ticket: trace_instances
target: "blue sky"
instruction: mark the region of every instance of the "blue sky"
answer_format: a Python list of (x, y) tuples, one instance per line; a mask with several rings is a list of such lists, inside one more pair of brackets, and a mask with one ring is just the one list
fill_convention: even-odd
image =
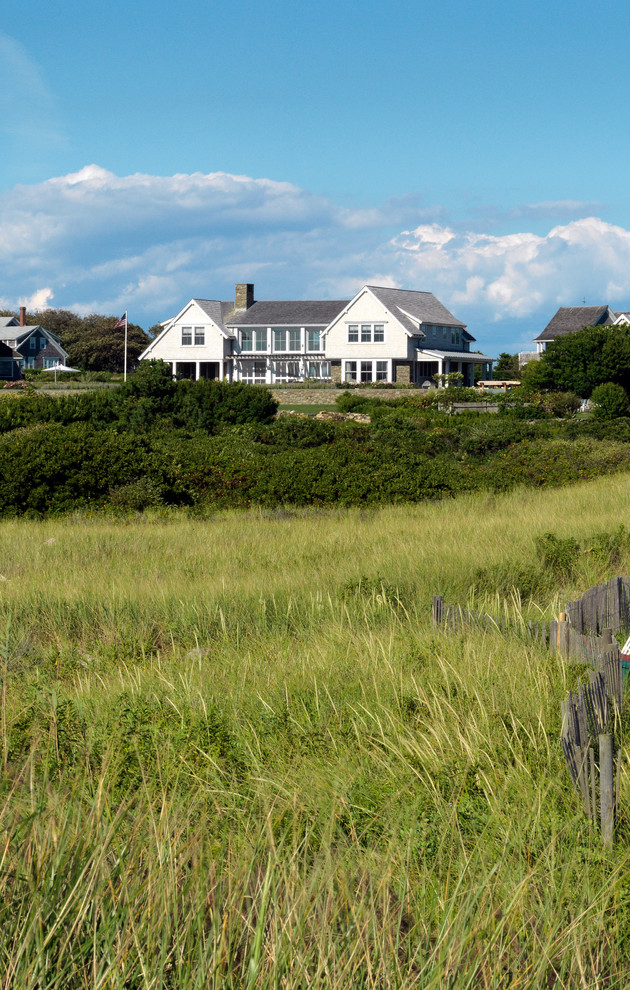
[(345, 298), (367, 281), (434, 291), (470, 328), (486, 351), (526, 349), (560, 305), (610, 303), (615, 308), (630, 308), (630, 196), (628, 188), (628, 87), (624, 55), (630, 31), (629, 7), (619, 2), (595, 4), (521, 2), (366, 2), (272, 3), (144, 0), (81, 3), (4, 0), (0, 26), (0, 306), (51, 305), (82, 311), (123, 312), (146, 327), (175, 313), (192, 295), (231, 299), (234, 281), (254, 281), (258, 298)]

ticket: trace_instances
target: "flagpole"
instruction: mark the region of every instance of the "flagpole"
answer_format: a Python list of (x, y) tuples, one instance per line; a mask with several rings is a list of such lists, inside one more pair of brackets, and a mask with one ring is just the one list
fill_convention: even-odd
[(127, 310), (125, 313), (125, 330), (124, 353), (124, 383), (127, 379), (127, 347), (128, 329)]

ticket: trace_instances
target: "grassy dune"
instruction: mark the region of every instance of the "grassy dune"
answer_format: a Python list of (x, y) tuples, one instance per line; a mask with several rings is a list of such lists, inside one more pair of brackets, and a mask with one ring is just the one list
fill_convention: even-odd
[[(619, 475), (572, 488), (360, 512), (223, 514), (204, 522), (174, 515), (107, 521), (75, 517), (38, 523), (4, 522), (0, 590), (2, 654), (0, 828), (0, 988), (333, 988), (622, 987), (628, 982), (630, 827), (624, 810), (614, 851), (606, 856), (572, 795), (559, 744), (559, 703), (577, 672), (518, 636), (477, 635), (452, 639), (435, 634), (428, 619), (433, 592), (527, 616), (550, 614), (568, 597), (628, 566), (628, 558), (610, 566), (589, 551), (594, 534), (614, 531), (629, 517), (630, 477)], [(561, 578), (542, 567), (534, 537), (548, 531), (578, 540), (583, 549), (571, 573)], [(533, 599), (510, 590), (513, 575), (539, 590)], [(620, 804), (627, 809), (630, 783), (624, 763)]]

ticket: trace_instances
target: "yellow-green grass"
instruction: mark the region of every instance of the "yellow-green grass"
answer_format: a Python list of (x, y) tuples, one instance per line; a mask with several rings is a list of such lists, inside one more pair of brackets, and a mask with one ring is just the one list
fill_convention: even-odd
[(547, 531), (576, 538), (585, 548), (572, 578), (536, 603), (487, 593), (486, 603), (527, 615), (551, 614), (567, 597), (612, 573), (587, 551), (593, 533), (616, 530), (628, 517), (629, 477), (620, 475), (575, 487), (361, 512), (225, 513), (204, 521), (179, 515), (112, 521), (84, 518), (4, 523), (0, 594), (4, 635), (0, 736), (3, 772), (0, 799), (0, 988), (4, 988), (401, 987), (622, 987), (627, 983), (630, 912), (628, 803), (630, 783), (623, 763), (618, 843), (609, 855), (580, 812), (561, 756), (559, 703), (577, 677), (575, 669), (516, 635), (475, 634), (447, 639), (430, 628), (430, 598), (436, 590), (459, 602), (470, 598), (480, 566), (500, 575), (536, 561), (535, 537)]

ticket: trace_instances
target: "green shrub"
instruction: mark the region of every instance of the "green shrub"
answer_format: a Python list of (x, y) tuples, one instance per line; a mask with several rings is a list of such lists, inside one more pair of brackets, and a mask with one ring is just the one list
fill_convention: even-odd
[(597, 386), (593, 391), (591, 397), (594, 416), (599, 419), (608, 420), (626, 416), (630, 413), (630, 405), (626, 390), (619, 384), (609, 382)]
[(565, 579), (572, 574), (582, 551), (577, 541), (573, 538), (559, 538), (550, 531), (535, 539), (536, 548), (540, 555), (544, 565), (548, 569), (559, 579)]

